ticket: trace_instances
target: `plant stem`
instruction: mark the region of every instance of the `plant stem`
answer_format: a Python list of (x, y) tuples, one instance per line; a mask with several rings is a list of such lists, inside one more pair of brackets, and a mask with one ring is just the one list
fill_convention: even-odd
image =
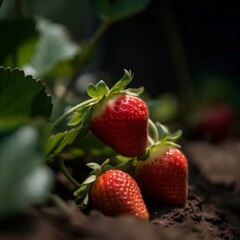
[(159, 136), (158, 131), (153, 121), (149, 118), (148, 121), (148, 126), (151, 131), (153, 135), (153, 137), (151, 138), (155, 143), (159, 140)]
[(60, 158), (58, 162), (59, 167), (67, 179), (77, 188), (78, 188), (82, 185), (79, 182), (74, 179), (67, 169), (64, 163), (64, 159), (62, 158)]
[(82, 53), (81, 51), (80, 57), (76, 65), (75, 71), (73, 73), (66, 87), (66, 89), (64, 93), (61, 98), (63, 100), (65, 99), (69, 90), (71, 86), (76, 80), (79, 74), (86, 63), (87, 62), (90, 55), (99, 41), (102, 37), (111, 24), (111, 22), (107, 20), (103, 20), (99, 27), (95, 33), (88, 42), (86, 46), (84, 47)]
[(56, 126), (70, 115), (79, 109), (88, 105), (96, 103), (97, 101), (97, 100), (92, 98), (90, 99), (85, 101), (73, 107), (66, 112), (62, 115), (51, 125), (51, 129), (53, 130)]
[(154, 144), (154, 140), (148, 135), (148, 141), (150, 145), (150, 146)]

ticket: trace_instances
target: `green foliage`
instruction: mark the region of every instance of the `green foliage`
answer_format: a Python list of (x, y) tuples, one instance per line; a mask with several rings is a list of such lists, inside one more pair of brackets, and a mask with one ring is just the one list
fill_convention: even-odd
[(91, 3), (93, 8), (99, 17), (106, 19), (110, 21), (117, 21), (131, 16), (144, 10), (148, 5), (151, 1), (152, 0), (140, 0), (142, 1), (136, 0), (100, 0), (102, 1), (96, 0), (91, 0)]
[(46, 150), (46, 156), (49, 161), (52, 160), (54, 159), (52, 158), (59, 156), (63, 151), (64, 150), (71, 145), (80, 138), (81, 138), (87, 134), (88, 132), (88, 127), (81, 127), (83, 128), (77, 127), (79, 128), (74, 128), (68, 131), (62, 132), (60, 132), (54, 135), (51, 135), (48, 140)]
[(23, 71), (18, 69), (10, 70), (9, 68), (5, 69), (2, 67), (0, 67), (0, 118), (4, 118), (7, 119), (16, 117), (23, 118), (30, 118), (40, 116), (48, 119), (50, 117), (52, 109), (51, 96), (47, 95), (46, 90), (44, 86), (40, 80), (36, 81), (32, 76), (25, 76)]
[[(131, 82), (132, 78), (131, 72), (125, 70), (125, 74), (110, 90), (104, 82), (105, 81), (99, 81), (96, 85), (92, 84), (89, 84), (87, 92), (92, 99), (87, 100), (83, 102), (69, 110), (52, 125), (53, 130), (57, 123), (63, 120), (69, 116), (71, 116), (68, 125), (74, 127), (73, 129), (53, 135), (49, 139), (46, 152), (48, 160), (50, 160), (57, 156), (61, 154), (61, 152), (69, 146), (74, 144), (81, 137), (87, 134), (89, 130), (88, 126), (92, 109), (97, 103), (101, 101), (105, 98), (117, 93), (124, 92), (127, 85)], [(133, 94), (135, 95), (139, 90), (133, 90)], [(130, 90), (127, 91), (131, 94)]]
[(87, 89), (87, 92), (89, 96), (93, 98), (100, 99), (104, 96), (106, 96), (109, 92), (109, 90), (107, 86), (104, 81), (100, 80), (102, 81), (100, 81), (95, 85), (90, 83)]
[(0, 218), (1, 218), (14, 213), (25, 210), (33, 204), (41, 203), (49, 194), (53, 184), (52, 174), (49, 169), (43, 166), (44, 154), (42, 144), (45, 140), (44, 130), (28, 125), (30, 126), (23, 126), (16, 131), (4, 137), (0, 137), (0, 191), (1, 195), (0, 200)]
[[(182, 135), (182, 130), (179, 130), (173, 133), (171, 133), (167, 127), (159, 122), (156, 122), (154, 125), (153, 121), (149, 126), (155, 136), (153, 139), (154, 139), (154, 141), (149, 147), (149, 149), (153, 148), (156, 146), (164, 144), (180, 148), (180, 145), (175, 142), (178, 141)], [(148, 121), (151, 122), (151, 120)]]
[(11, 70), (0, 67), (0, 158), (0, 191), (1, 195), (0, 202), (0, 218), (4, 217), (9, 215), (26, 209), (33, 204), (39, 203), (49, 196), (50, 190), (53, 183), (52, 175), (49, 169), (43, 165), (44, 161), (44, 144), (46, 141), (46, 136), (47, 128), (38, 117), (49, 119), (52, 109), (51, 97), (46, 92), (45, 86), (39, 81), (37, 81), (30, 76), (25, 76), (23, 71), (16, 69)]
[(124, 76), (117, 82), (116, 83), (111, 89), (110, 92), (110, 94), (114, 94), (118, 93), (122, 91), (129, 85), (132, 80), (133, 76), (131, 73), (131, 71), (124, 70)]
[(50, 72), (58, 63), (67, 60), (71, 59), (77, 55), (80, 51), (80, 47), (70, 39), (70, 37), (65, 27), (61, 25), (52, 23), (49, 21), (44, 19), (38, 18), (37, 21), (37, 29), (40, 34), (39, 40), (37, 44), (36, 50), (30, 61), (24, 68), (28, 72), (36, 76), (43, 76)]
[[(66, 86), (73, 84), (83, 67), (89, 60), (98, 42), (112, 22), (120, 20), (144, 10), (151, 0), (124, 0), (102, 1), (90, 0), (91, 4), (99, 16), (110, 22), (103, 22), (105, 29), (101, 26), (82, 50), (79, 44), (72, 41), (66, 28), (60, 25), (41, 18), (25, 19), (23, 5), (14, 5), (18, 9), (20, 18), (9, 20), (0, 20), (0, 27), (1, 34), (0, 43), (0, 166), (0, 218), (25, 210), (34, 204), (38, 204), (49, 196), (53, 182), (52, 172), (43, 164), (47, 161), (54, 161), (65, 151), (70, 150), (89, 132), (89, 123), (92, 110), (98, 103), (115, 94), (123, 93), (137, 96), (143, 92), (143, 88), (131, 89), (126, 87), (131, 83), (133, 76), (130, 71), (125, 71), (124, 75), (110, 90), (103, 80), (95, 84), (89, 84), (87, 91), (90, 99), (80, 103), (63, 114), (52, 125), (48, 122), (52, 114), (52, 97), (46, 93), (46, 86), (40, 81), (32, 77), (45, 77), (44, 81), (49, 89), (55, 89), (55, 83), (60, 85), (57, 78), (50, 85), (48, 81), (57, 72), (60, 65), (66, 69), (61, 72), (67, 72)], [(95, 175), (91, 175), (82, 185), (76, 197), (83, 198), (86, 205), (88, 198), (87, 189), (99, 173), (95, 164), (89, 164)], [(94, 143), (90, 140), (85, 142), (88, 148), (86, 152), (90, 149), (92, 154), (95, 149), (102, 154), (105, 150), (99, 146), (94, 149)], [(68, 121), (64, 132), (58, 132), (56, 126), (64, 120)], [(66, 101), (55, 108), (55, 115), (58, 115), (56, 109), (60, 106), (60, 112), (64, 112), (62, 106), (66, 106)], [(4, 1), (0, 0), (0, 6)], [(66, 176), (67, 171), (63, 172)], [(22, 67), (24, 71), (18, 68)], [(9, 66), (7, 68), (1, 66)]]
[(74, 113), (71, 119), (68, 123), (68, 126), (73, 126), (80, 125), (80, 127), (84, 127), (86, 124), (90, 116), (91, 112), (91, 105), (88, 105), (88, 106), (81, 108)]

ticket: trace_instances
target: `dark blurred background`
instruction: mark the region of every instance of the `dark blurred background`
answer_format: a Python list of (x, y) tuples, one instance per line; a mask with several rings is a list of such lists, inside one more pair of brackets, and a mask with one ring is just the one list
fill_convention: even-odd
[[(187, 81), (199, 81), (208, 75), (215, 75), (227, 77), (229, 81), (234, 81), (237, 85), (240, 75), (239, 71), (240, 39), (239, 31), (240, 11), (237, 1), (173, 1), (163, 0), (161, 1), (153, 1), (147, 10), (136, 16), (116, 24), (108, 34), (106, 44), (106, 51), (104, 59), (104, 69), (113, 74), (119, 74), (122, 68), (127, 68), (132, 69), (135, 73), (138, 80), (144, 83), (148, 90), (154, 94), (159, 94), (159, 92), (171, 91), (178, 92), (180, 88), (178, 79), (187, 78)], [(174, 65), (179, 64), (183, 69), (179, 69)], [(185, 79), (182, 84), (187, 83)]]
[[(239, 70), (240, 40), (239, 28), (240, 26), (240, 8), (237, 1), (201, 1), (153, 0), (146, 10), (133, 16), (114, 24), (105, 36), (104, 42), (101, 46), (105, 49), (100, 57), (99, 66), (100, 69), (109, 73), (114, 78), (120, 78), (123, 68), (130, 69), (135, 73), (135, 84), (143, 83), (148, 91), (156, 95), (162, 92), (168, 91), (177, 93), (181, 87), (178, 79), (187, 78), (185, 81), (199, 81), (204, 79), (208, 75), (215, 75), (225, 77), (237, 84), (240, 76)], [(93, 12), (87, 1), (71, 0), (72, 1), (62, 0), (41, 1), (33, 0), (29, 1), (25, 0), (28, 9), (28, 13), (45, 17), (55, 22), (59, 22), (67, 26), (73, 37), (77, 41), (90, 36), (98, 25), (98, 19)], [(9, 0), (4, 2), (1, 12), (1, 16), (14, 14), (13, 1)], [(178, 63), (183, 69), (179, 70), (176, 66)]]

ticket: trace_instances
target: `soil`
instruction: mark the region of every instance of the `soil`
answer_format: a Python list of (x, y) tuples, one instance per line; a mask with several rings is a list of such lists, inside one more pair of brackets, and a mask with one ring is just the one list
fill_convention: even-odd
[(60, 210), (50, 205), (46, 206), (38, 206), (29, 210), (27, 213), (10, 218), (0, 223), (0, 239), (33, 240), (52, 240), (56, 239), (61, 240), (71, 239), (88, 240), (121, 240), (139, 240), (143, 239), (152, 240), (217, 240), (221, 239), (226, 240), (235, 240), (240, 239), (240, 176), (239, 172), (240, 166), (240, 142), (226, 142), (218, 145), (201, 141), (183, 143), (183, 151), (187, 157), (189, 162), (189, 194), (187, 202), (184, 207), (179, 207), (156, 204), (146, 199), (151, 218), (149, 223), (144, 222), (131, 216), (108, 217), (103, 215), (99, 212), (92, 210), (88, 214), (84, 214), (73, 202), (68, 202), (65, 208)]

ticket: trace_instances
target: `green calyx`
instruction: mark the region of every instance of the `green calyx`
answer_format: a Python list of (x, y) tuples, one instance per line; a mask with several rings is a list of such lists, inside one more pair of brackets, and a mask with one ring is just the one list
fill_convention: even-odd
[(97, 100), (97, 101), (101, 101), (104, 98), (108, 98), (114, 95), (121, 93), (130, 94), (128, 95), (136, 96), (140, 95), (144, 90), (144, 88), (143, 87), (137, 88), (130, 88), (126, 89), (127, 86), (129, 85), (133, 78), (133, 73), (132, 75), (131, 71), (124, 70), (124, 75), (110, 90), (103, 80), (99, 81), (98, 83), (94, 85), (95, 84), (90, 83), (87, 89), (87, 92), (89, 96)]
[(153, 123), (151, 119), (149, 119), (148, 122), (149, 128), (149, 132), (148, 136), (149, 140), (149, 145), (144, 154), (135, 160), (135, 164), (139, 161), (144, 161), (148, 159), (152, 155), (155, 150), (164, 147), (171, 146), (169, 147), (181, 148), (181, 146), (175, 142), (182, 136), (182, 130), (179, 130), (173, 133), (170, 133), (168, 129), (165, 125), (160, 124), (159, 122)]
[(110, 160), (108, 159), (105, 161), (100, 165), (94, 162), (93, 162), (86, 164), (88, 167), (92, 169), (92, 170), (89, 175), (83, 182), (78, 189), (74, 192), (74, 196), (76, 197), (76, 202), (81, 203), (82, 203), (83, 207), (85, 207), (88, 205), (89, 201), (89, 193), (91, 185), (94, 183), (98, 176), (99, 176), (104, 172), (107, 170), (112, 168), (109, 164)]
[(93, 107), (98, 103), (110, 98), (114, 95), (120, 94), (120, 93), (134, 96), (138, 96), (144, 91), (144, 87), (136, 88), (127, 88), (127, 87), (133, 79), (133, 75), (130, 71), (124, 70), (124, 76), (110, 89), (102, 79), (96, 84), (91, 83), (88, 85), (87, 92), (90, 98), (87, 100), (77, 105), (70, 109), (63, 115), (52, 124), (52, 129), (54, 128), (61, 122), (70, 116), (70, 119), (67, 126), (76, 127), (84, 127), (88, 125)]
[(109, 88), (103, 80), (100, 80), (97, 84), (93, 84), (91, 83), (88, 85), (87, 92), (89, 96), (91, 98), (87, 104), (82, 106), (79, 106), (76, 110), (75, 108), (74, 113), (71, 118), (68, 124), (69, 126), (73, 126), (80, 125), (84, 126), (88, 124), (91, 113), (94, 106), (98, 103), (105, 101), (113, 96), (118, 94), (121, 93), (137, 96), (143, 92), (144, 88), (143, 87), (134, 89), (130, 88), (126, 89), (127, 86), (129, 85), (133, 78), (133, 73), (132, 75), (131, 71), (124, 70), (124, 75), (110, 90)]
[(181, 147), (180, 145), (175, 142), (178, 141), (182, 135), (182, 130), (179, 130), (173, 133), (170, 133), (169, 129), (164, 125), (160, 124), (159, 122), (153, 123), (151, 119), (149, 119), (149, 137), (151, 140), (148, 149), (149, 150), (153, 147), (160, 144), (163, 145), (167, 145), (179, 148)]

